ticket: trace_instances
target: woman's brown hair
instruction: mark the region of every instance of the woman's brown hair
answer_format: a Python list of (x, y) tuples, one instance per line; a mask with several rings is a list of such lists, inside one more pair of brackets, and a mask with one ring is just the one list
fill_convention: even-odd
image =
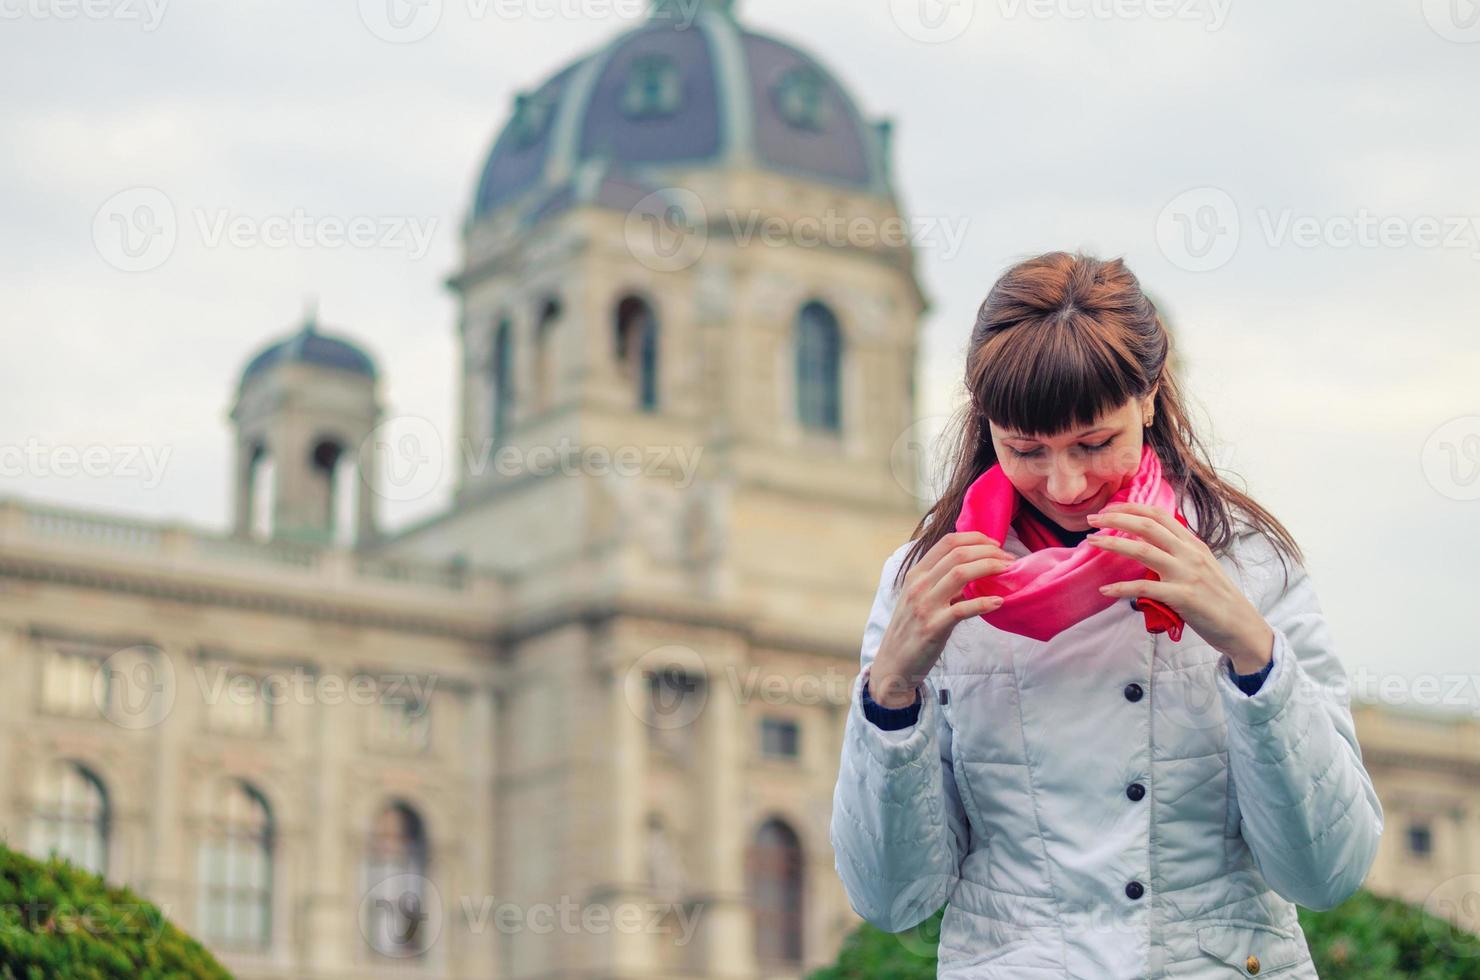
[(916, 541), (897, 570), (896, 588), (914, 563), (954, 528), (969, 485), (997, 461), (987, 420), (1029, 435), (1053, 435), (1086, 425), (1157, 388), (1152, 426), (1144, 433), (1162, 462), (1164, 476), (1196, 509), (1198, 537), (1219, 557), (1246, 528), (1263, 532), (1278, 551), (1303, 564), (1303, 555), (1290, 533), (1267, 511), (1216, 473), (1184, 407), (1180, 384), (1170, 362), (1172, 338), (1156, 308), (1121, 259), (1103, 260), (1082, 254), (1051, 252), (1018, 263), (999, 277), (979, 309), (966, 354), (965, 387), (970, 397), (952, 441), (951, 470), (944, 492), (919, 521), (911, 537)]

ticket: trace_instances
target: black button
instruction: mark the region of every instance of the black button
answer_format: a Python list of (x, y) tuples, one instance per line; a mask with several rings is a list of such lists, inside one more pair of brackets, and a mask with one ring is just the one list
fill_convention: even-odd
[(1126, 790), (1126, 794), (1129, 799), (1133, 801), (1139, 801), (1145, 797), (1145, 788), (1143, 784), (1136, 782), (1130, 784)]
[(1137, 597), (1132, 597), (1127, 601), (1132, 609), (1139, 611), (1139, 605), (1138, 607)]
[(1134, 880), (1127, 883), (1125, 887), (1125, 892), (1128, 897), (1133, 900), (1138, 900), (1144, 895), (1144, 886), (1139, 882)]
[(1143, 689), (1138, 683), (1129, 683), (1124, 689), (1124, 695), (1127, 700), (1133, 702), (1139, 701), (1143, 695)]

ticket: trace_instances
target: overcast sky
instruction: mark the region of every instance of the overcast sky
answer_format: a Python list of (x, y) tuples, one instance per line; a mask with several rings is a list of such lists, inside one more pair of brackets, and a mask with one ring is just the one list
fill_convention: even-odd
[[(1179, 330), (1189, 385), (1224, 468), (1241, 478), (1299, 539), (1359, 695), (1389, 683), (1388, 700), (1480, 703), (1475, 556), (1480, 550), (1480, 141), (1473, 104), (1480, 77), (1480, 9), (1470, 0), (1279, 4), (1210, 0), (740, 0), (746, 23), (808, 47), (852, 89), (866, 115), (894, 119), (900, 198), (921, 232), (922, 278), (934, 305), (926, 322), (922, 415), (941, 414), (958, 398), (963, 344), (985, 290), (1010, 261), (1055, 247), (1125, 256)], [(453, 430), (456, 306), (442, 281), (458, 264), (458, 231), (483, 160), (515, 94), (640, 19), (635, 0), (425, 0), (394, 27), (384, 0), (205, 2), (154, 0), (0, 0), (0, 185), (6, 229), (1, 241), (0, 494), (223, 528), (229, 516), (229, 399), (246, 358), (300, 321), (307, 297), (317, 295), (322, 323), (360, 338), (382, 366), (388, 410)], [(222, 220), (243, 219), (249, 229), (296, 215), (367, 219), (399, 233), (366, 246), (215, 240)], [(173, 248), (158, 266), (134, 272), (107, 229), (118, 209), (162, 198), (179, 218)], [(57, 475), (58, 448), (107, 447), (109, 476)], [(390, 525), (442, 508), (451, 475), (440, 493), (385, 512)], [(43, 462), (16, 465), (18, 447), (31, 446)], [(956, 246), (930, 225), (965, 231)]]

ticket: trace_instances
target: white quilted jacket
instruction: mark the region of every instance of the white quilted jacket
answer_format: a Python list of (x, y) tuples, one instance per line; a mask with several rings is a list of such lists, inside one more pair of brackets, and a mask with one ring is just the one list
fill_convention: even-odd
[[(1187, 626), (1179, 643), (1145, 630), (1144, 617), (1124, 599), (1045, 643), (995, 629), (976, 616), (959, 624), (922, 688), (922, 711), (914, 727), (889, 733), (867, 721), (859, 700), (866, 672), (854, 682), (831, 818), (835, 864), (854, 911), (884, 931), (900, 932), (921, 923), (947, 902), (938, 948), (940, 978), (994, 980), (1150, 978), (1317, 977), (1292, 903), (1320, 910), (1339, 904), (1360, 886), (1375, 856), (1383, 824), (1383, 811), (1360, 757), (1343, 670), (1311, 581), (1303, 568), (1291, 562), (1289, 583), (1267, 537), (1246, 531), (1221, 561), (1274, 629), (1273, 669), (1255, 695), (1245, 695), (1228, 676), (1228, 661)], [(870, 667), (895, 604), (892, 581), (909, 543), (887, 558), (862, 642), (861, 668)], [(1029, 551), (1012, 531), (1002, 546), (1016, 556)]]

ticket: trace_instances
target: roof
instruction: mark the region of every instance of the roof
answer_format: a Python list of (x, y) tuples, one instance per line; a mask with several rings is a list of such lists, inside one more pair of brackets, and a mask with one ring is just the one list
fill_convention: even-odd
[(249, 379), (281, 363), (302, 363), (359, 374), (373, 380), (377, 377), (377, 370), (371, 357), (353, 342), (345, 338), (320, 332), (314, 318), (310, 317), (299, 331), (266, 347), (250, 360), (242, 374), (241, 382), (244, 386)]
[(888, 173), (889, 123), (866, 123), (845, 87), (808, 54), (784, 41), (741, 27), (728, 0), (658, 0), (647, 22), (557, 71), (531, 92), (520, 93), (483, 169), (471, 212), (474, 220), (526, 195), (562, 186), (585, 164), (598, 159), (615, 170), (642, 171), (671, 164), (758, 167), (885, 195), (893, 195)]

